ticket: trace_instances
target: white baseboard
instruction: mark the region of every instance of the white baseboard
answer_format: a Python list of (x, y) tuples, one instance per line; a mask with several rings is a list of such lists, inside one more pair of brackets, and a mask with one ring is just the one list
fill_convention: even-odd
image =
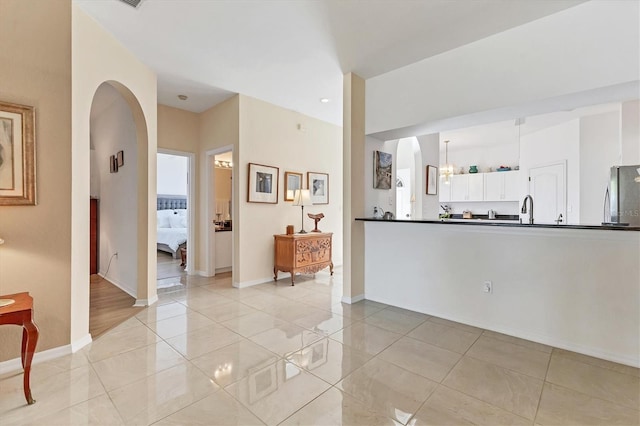
[[(38, 364), (44, 362), (67, 355), (72, 353), (72, 344), (58, 347), (35, 353), (32, 361), (32, 365)], [(19, 357), (6, 361), (0, 362), (0, 375), (17, 371), (22, 371), (22, 367), (21, 358)]]
[(234, 282), (233, 281), (232, 286), (236, 288), (244, 288), (253, 286), (269, 282), (273, 282), (273, 277), (265, 277), (267, 278), (262, 278), (254, 280), (239, 282)]
[(200, 276), (205, 277), (209, 277), (213, 276), (211, 275), (205, 271), (200, 270), (196, 270), (195, 272), (194, 270), (194, 274)]
[(98, 273), (99, 276), (104, 279), (108, 281), (117, 287), (131, 296), (131, 297), (136, 298), (136, 294), (133, 291), (122, 284), (110, 278), (105, 277), (102, 273)]
[(230, 266), (228, 267), (216, 268), (215, 272), (216, 274), (221, 273), (230, 272), (232, 271), (232, 267)]
[(84, 347), (92, 342), (92, 338), (91, 334), (87, 333), (86, 335), (76, 341), (71, 343), (71, 351), (74, 353), (78, 351)]
[(343, 296), (341, 300), (342, 303), (352, 304), (356, 303), (365, 299), (365, 295), (363, 294), (362, 294), (352, 297)]
[(157, 302), (158, 298), (157, 294), (152, 297), (148, 299), (136, 299), (136, 301), (133, 306), (136, 307), (143, 307), (150, 306)]

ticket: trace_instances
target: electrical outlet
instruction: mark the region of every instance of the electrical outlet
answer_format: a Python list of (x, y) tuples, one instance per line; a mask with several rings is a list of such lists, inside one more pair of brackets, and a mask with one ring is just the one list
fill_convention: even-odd
[(486, 293), (492, 293), (492, 282), (490, 281), (485, 281), (483, 284), (483, 291)]

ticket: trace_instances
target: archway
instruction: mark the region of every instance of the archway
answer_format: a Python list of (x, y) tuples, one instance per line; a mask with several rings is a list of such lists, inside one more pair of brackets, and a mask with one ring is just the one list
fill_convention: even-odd
[[(74, 107), (76, 120), (73, 126), (74, 130), (72, 196), (72, 213), (73, 219), (72, 240), (71, 335), (72, 351), (77, 350), (91, 341), (91, 337), (88, 333), (89, 325), (89, 224), (90, 170), (90, 110), (97, 92), (102, 85), (107, 85), (124, 99), (132, 117), (135, 136), (135, 150), (129, 159), (125, 152), (124, 161), (126, 165), (135, 165), (135, 194), (129, 201), (130, 210), (134, 214), (136, 250), (133, 259), (136, 275), (134, 287), (135, 291), (136, 306), (147, 306), (157, 301), (156, 284), (156, 258), (149, 253), (155, 254), (155, 238), (149, 231), (150, 227), (155, 227), (155, 199), (149, 195), (149, 184), (155, 185), (155, 143), (150, 147), (150, 130), (147, 124), (147, 118), (137, 97), (126, 85), (114, 80), (103, 81), (84, 88), (84, 96), (78, 96)], [(155, 121), (155, 111), (150, 111), (147, 106), (147, 113)], [(153, 153), (153, 164), (148, 160)], [(109, 162), (109, 158), (97, 160)], [(155, 142), (155, 131), (152, 136)]]

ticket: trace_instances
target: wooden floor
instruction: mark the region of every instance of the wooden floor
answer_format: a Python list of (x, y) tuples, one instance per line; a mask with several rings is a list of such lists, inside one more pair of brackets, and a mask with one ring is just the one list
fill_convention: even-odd
[(94, 339), (141, 311), (144, 307), (133, 307), (135, 299), (108, 281), (97, 275), (91, 275), (90, 280), (90, 307), (89, 330), (93, 339)]

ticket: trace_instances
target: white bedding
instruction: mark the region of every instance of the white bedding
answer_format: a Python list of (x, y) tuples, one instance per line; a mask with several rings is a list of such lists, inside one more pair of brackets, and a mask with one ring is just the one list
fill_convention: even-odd
[(161, 244), (165, 244), (169, 247), (175, 252), (177, 251), (179, 246), (187, 241), (187, 228), (157, 228), (157, 243)]

